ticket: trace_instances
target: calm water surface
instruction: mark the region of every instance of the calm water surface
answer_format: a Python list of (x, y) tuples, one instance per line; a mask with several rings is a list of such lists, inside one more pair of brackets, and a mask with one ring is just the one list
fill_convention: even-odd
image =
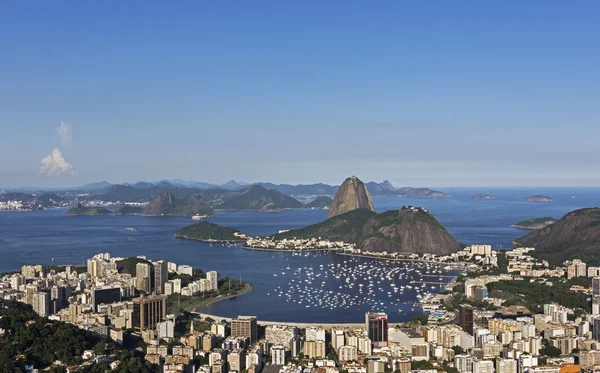
[[(115, 256), (145, 255), (151, 259), (163, 259), (208, 270), (216, 270), (223, 275), (241, 279), (252, 283), (255, 289), (247, 295), (215, 304), (201, 311), (228, 316), (243, 314), (256, 315), (265, 320), (317, 322), (362, 322), (366, 308), (384, 309), (393, 321), (409, 320), (416, 311), (411, 309), (418, 293), (413, 289), (405, 289), (403, 294), (394, 293), (392, 286), (407, 286), (419, 276), (412, 268), (398, 268), (401, 264), (362, 259), (353, 259), (333, 254), (298, 256), (287, 253), (249, 251), (241, 248), (177, 239), (173, 236), (177, 229), (193, 222), (189, 218), (168, 217), (114, 216), (64, 217), (65, 208), (39, 212), (0, 212), (0, 272), (18, 270), (23, 264), (64, 264), (83, 263), (88, 258), (99, 252), (109, 252)], [(549, 188), (545, 189), (460, 189), (444, 190), (453, 198), (437, 199), (424, 199), (383, 197), (375, 198), (375, 205), (378, 212), (409, 205), (426, 207), (457, 240), (466, 244), (486, 243), (498, 248), (509, 248), (513, 240), (527, 232), (509, 226), (521, 220), (545, 216), (560, 218), (564, 214), (577, 208), (598, 206), (600, 201), (600, 188)], [(324, 220), (327, 214), (326, 210), (292, 210), (279, 213), (239, 212), (218, 213), (212, 222), (237, 228), (250, 235), (268, 235), (283, 229), (294, 229)], [(552, 197), (554, 201), (549, 203), (524, 202), (519, 199), (534, 194), (543, 194)], [(473, 193), (486, 193), (496, 196), (494, 200), (472, 199), (466, 198)], [(358, 284), (362, 283), (366, 290), (373, 279), (372, 294), (360, 293)], [(351, 288), (342, 276), (350, 274), (356, 277)], [(361, 298), (367, 298), (372, 307), (352, 301)], [(422, 280), (436, 282), (440, 279), (431, 277)], [(126, 227), (135, 227), (137, 232), (125, 231)], [(384, 277), (392, 271), (391, 281)], [(312, 266), (312, 275), (305, 274)], [(366, 276), (361, 275), (372, 269)]]

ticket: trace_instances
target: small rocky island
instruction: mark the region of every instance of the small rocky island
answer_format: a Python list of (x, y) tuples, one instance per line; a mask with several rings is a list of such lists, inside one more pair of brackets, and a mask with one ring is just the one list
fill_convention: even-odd
[(112, 212), (102, 207), (88, 207), (84, 206), (80, 203), (76, 203), (74, 207), (73, 207), (64, 214), (70, 216), (86, 216), (107, 215), (112, 214)]
[(180, 229), (176, 232), (175, 237), (180, 238), (198, 240), (212, 242), (241, 242), (246, 241), (247, 236), (236, 229), (231, 227), (220, 226), (216, 224), (208, 222), (199, 222)]
[(542, 195), (534, 195), (522, 199), (525, 201), (532, 202), (551, 202), (552, 200), (550, 197)]
[(521, 229), (525, 229), (534, 230), (543, 229), (552, 224), (557, 223), (558, 219), (550, 217), (541, 217), (543, 218), (538, 218), (522, 221), (512, 225), (512, 227)]
[(469, 198), (474, 199), (494, 199), (495, 197), (490, 195), (484, 194), (474, 194), (470, 196), (469, 197)]

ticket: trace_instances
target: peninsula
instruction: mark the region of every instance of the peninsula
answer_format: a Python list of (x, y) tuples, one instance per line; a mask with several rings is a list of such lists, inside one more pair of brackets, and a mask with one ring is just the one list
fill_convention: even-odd
[(233, 242), (237, 241), (241, 242), (246, 240), (247, 236), (235, 228), (220, 226), (216, 224), (208, 222), (199, 222), (180, 229), (176, 232), (175, 237), (180, 238), (207, 241), (222, 241)]
[(526, 220), (517, 223), (512, 225), (512, 227), (522, 229), (526, 229), (533, 230), (542, 229), (552, 224), (557, 223), (558, 219), (550, 217), (541, 217), (543, 218), (538, 218)]
[(76, 203), (75, 206), (68, 210), (64, 215), (71, 216), (86, 216), (107, 215), (112, 214), (112, 212), (102, 207), (88, 207), (84, 206), (80, 203)]

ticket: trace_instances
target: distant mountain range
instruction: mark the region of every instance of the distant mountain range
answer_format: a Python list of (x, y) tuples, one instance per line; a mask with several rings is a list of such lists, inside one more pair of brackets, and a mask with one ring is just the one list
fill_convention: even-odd
[[(330, 185), (321, 183), (292, 185), (288, 184), (276, 184), (268, 182), (261, 182), (249, 184), (231, 180), (223, 184), (215, 184), (177, 180), (163, 180), (156, 183), (145, 182), (118, 184), (111, 184), (106, 181), (84, 185), (73, 190), (80, 191), (85, 191), (90, 193), (99, 194), (98, 198), (108, 201), (132, 201), (147, 200), (158, 193), (165, 192), (171, 192), (177, 197), (183, 197), (194, 194), (201, 190), (228, 190), (232, 191), (241, 190), (251, 185), (261, 186), (268, 190), (275, 190), (289, 196), (299, 197), (306, 196), (334, 196), (340, 185)], [(365, 184), (370, 194), (374, 196), (428, 197), (433, 198), (445, 198), (450, 196), (445, 193), (427, 188), (414, 188), (410, 187), (396, 188), (387, 180), (381, 183), (371, 182)]]

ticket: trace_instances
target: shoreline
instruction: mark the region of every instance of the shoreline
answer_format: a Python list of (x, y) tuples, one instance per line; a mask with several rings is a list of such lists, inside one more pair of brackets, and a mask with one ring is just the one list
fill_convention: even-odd
[[(295, 326), (300, 328), (304, 328), (314, 326), (319, 326), (325, 328), (329, 328), (338, 326), (343, 327), (364, 327), (365, 325), (364, 321), (359, 323), (342, 323), (320, 322), (316, 322), (312, 323), (308, 322), (282, 321), (275, 321), (261, 320), (257, 318), (257, 322), (261, 325), (282, 325)], [(229, 317), (225, 317), (216, 315), (199, 312), (192, 312), (192, 314), (196, 315), (202, 318), (210, 318), (217, 321), (225, 320), (226, 321), (230, 321), (234, 318)], [(402, 326), (409, 325), (411, 322), (400, 322), (394, 323), (390, 322), (388, 326)]]
[[(234, 298), (250, 293), (253, 289), (252, 283), (244, 283), (244, 288), (237, 292), (233, 294), (216, 297), (205, 299), (193, 297), (188, 298), (189, 302), (182, 307), (181, 308), (188, 312), (192, 313), (196, 313), (198, 308), (206, 307), (215, 303), (225, 300)], [(179, 314), (179, 306), (177, 309), (172, 309), (170, 313)], [(176, 306), (172, 305), (173, 308)]]
[(195, 238), (179, 235), (176, 232), (175, 237), (175, 238), (191, 240), (196, 241), (206, 242), (213, 243), (226, 243), (239, 244), (245, 241), (243, 240), (227, 240), (211, 239)]

